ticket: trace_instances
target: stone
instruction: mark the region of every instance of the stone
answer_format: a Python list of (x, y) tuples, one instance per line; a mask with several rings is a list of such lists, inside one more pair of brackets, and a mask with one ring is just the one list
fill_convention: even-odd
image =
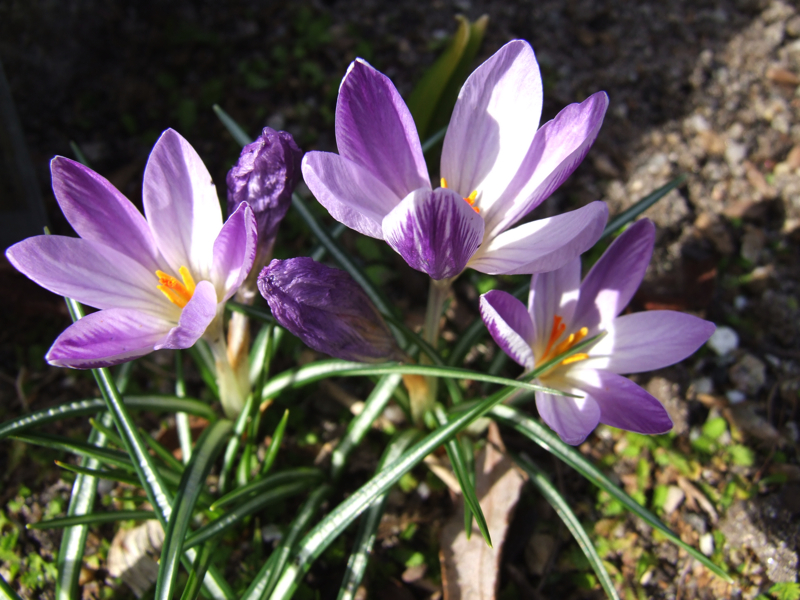
[(754, 227), (748, 227), (745, 232), (742, 241), (740, 253), (742, 257), (752, 263), (757, 264), (760, 260), (761, 254), (767, 241), (766, 234), (763, 229)]
[(737, 348), (739, 344), (739, 338), (737, 333), (732, 328), (725, 326), (719, 326), (714, 332), (709, 339), (707, 343), (712, 350), (719, 356), (725, 356)]
[(728, 373), (731, 380), (739, 390), (751, 396), (755, 395), (764, 385), (766, 381), (766, 365), (759, 359), (753, 355), (748, 353), (743, 355), (735, 364), (731, 366)]

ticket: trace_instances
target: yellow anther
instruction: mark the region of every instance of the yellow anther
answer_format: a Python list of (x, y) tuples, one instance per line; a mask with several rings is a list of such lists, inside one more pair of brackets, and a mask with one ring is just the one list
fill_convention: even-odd
[(561, 364), (566, 365), (577, 362), (585, 360), (589, 358), (588, 354), (584, 353), (578, 353), (563, 360)]
[(448, 188), (447, 180), (443, 177), (440, 180), (440, 186), (443, 188)]
[(185, 307), (191, 299), (196, 287), (194, 280), (189, 271), (184, 265), (178, 270), (184, 282), (179, 282), (176, 278), (158, 269), (155, 273), (158, 279), (157, 289), (161, 291), (169, 301), (181, 308)]
[(477, 190), (473, 190), (467, 198), (465, 198), (470, 204), (474, 203), (476, 199), (478, 194)]

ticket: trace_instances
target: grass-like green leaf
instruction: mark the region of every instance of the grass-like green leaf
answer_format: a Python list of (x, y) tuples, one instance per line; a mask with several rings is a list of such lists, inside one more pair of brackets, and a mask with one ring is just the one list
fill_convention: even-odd
[(64, 469), (78, 474), (114, 481), (116, 481), (132, 485), (141, 486), (138, 478), (131, 474), (127, 474), (120, 469), (109, 470), (99, 469), (73, 465), (56, 460), (55, 464)]
[(11, 438), (30, 444), (70, 453), (79, 456), (97, 460), (102, 463), (122, 469), (128, 472), (134, 472), (135, 468), (126, 453), (119, 451), (100, 447), (61, 436), (46, 434), (22, 434), (11, 436)]
[[(31, 413), (4, 423), (0, 425), (0, 439), (29, 429), (37, 426), (69, 418), (96, 414), (106, 410), (106, 405), (102, 398), (76, 401)], [(201, 401), (189, 398), (178, 398), (173, 396), (147, 395), (145, 396), (125, 396), (124, 401), (126, 406), (131, 410), (143, 410), (157, 412), (174, 412), (181, 411), (211, 420), (216, 420), (216, 416), (211, 408)]]
[[(191, 457), (192, 451), (192, 436), (188, 413), (179, 410), (176, 414), (176, 428), (178, 435), (181, 452), (181, 457), (184, 465), (188, 463)], [(187, 394), (184, 374), (183, 361), (183, 354), (181, 350), (175, 350), (175, 375), (176, 379), (175, 390), (175, 395), (179, 398), (185, 398)]]
[(196, 344), (187, 350), (188, 353), (194, 361), (208, 390), (217, 398), (219, 398), (219, 391), (216, 379), (216, 368), (214, 359), (210, 349), (205, 341), (200, 338)]
[(212, 465), (232, 430), (232, 422), (225, 420), (220, 420), (208, 427), (201, 436), (196, 445), (191, 459), (185, 470), (175, 497), (176, 501), (166, 529), (156, 585), (155, 598), (159, 600), (171, 600), (175, 583), (177, 579), (179, 563), (183, 552), (183, 544), (196, 503)]
[[(488, 546), (492, 546), (491, 538), (486, 520), (480, 505), (475, 487), (474, 477), (470, 477), (469, 461), (465, 456), (461, 445), (458, 439), (454, 437), (445, 444), (448, 457), (462, 492), (462, 496), (465, 504), (465, 514), (468, 512), (475, 517), (476, 523)], [(437, 406), (434, 410), (435, 416), (440, 426), (445, 426), (447, 422), (447, 416), (441, 406)], [(466, 534), (469, 538), (471, 531), (471, 518), (465, 515), (465, 524), (468, 528)]]
[(142, 428), (139, 428), (139, 432), (143, 440), (154, 453), (157, 456), (165, 463), (168, 468), (177, 473), (183, 473), (185, 466), (173, 456), (173, 454)]
[(270, 599), (279, 600), (291, 597), (297, 585), (315, 560), (334, 539), (378, 497), (385, 492), (405, 474), (422, 461), (425, 456), (450, 439), (458, 432), (486, 413), (499, 403), (514, 395), (515, 389), (506, 389), (492, 395), (448, 422), (448, 424), (435, 430), (402, 455), (398, 460), (388, 465), (379, 473), (340, 504), (310, 531), (301, 542), (294, 559), (282, 575)]
[[(338, 600), (354, 600), (356, 592), (363, 578), (374, 543), (378, 527), (384, 511), (386, 499), (388, 494), (384, 493), (375, 500), (364, 513), (361, 518), (351, 554), (348, 560), (346, 572), (339, 590)], [(377, 468), (378, 473), (386, 465), (398, 459), (409, 445), (418, 437), (419, 433), (415, 430), (407, 430), (394, 438), (387, 446)]]
[(244, 432), (250, 414), (254, 404), (254, 398), (251, 394), (247, 399), (243, 408), (237, 418), (233, 428), (233, 435), (228, 441), (223, 460), (223, 466), (220, 473), (218, 487), (223, 494), (230, 484), (230, 479), (235, 460), (241, 441), (241, 437)]
[(236, 142), (242, 146), (250, 144), (253, 140), (235, 120), (231, 117), (218, 105), (214, 104), (212, 108), (217, 116)]
[(596, 574), (600, 583), (611, 600), (620, 600), (613, 582), (587, 533), (570, 507), (567, 501), (549, 480), (545, 474), (529, 459), (523, 456), (516, 456), (512, 454), (511, 458), (528, 474), (531, 482), (553, 508), (569, 530), (577, 542)]
[[(481, 381), (534, 391), (542, 391), (558, 395), (569, 395), (562, 391), (532, 384), (527, 381), (515, 380), (486, 374), (475, 371), (453, 367), (393, 363), (369, 364), (332, 359), (313, 363), (281, 373), (270, 380), (264, 387), (263, 398), (267, 399), (276, 395), (288, 388), (297, 388), (333, 376), (356, 376), (402, 374), (414, 374), (435, 377)], [(578, 353), (580, 349), (577, 344), (574, 351)], [(569, 355), (565, 353), (561, 359)], [(595, 338), (588, 342), (594, 342)]]
[(17, 594), (5, 580), (1, 574), (0, 576), (0, 597), (3, 600), (21, 600), (20, 596)]
[(399, 385), (402, 376), (397, 374), (383, 376), (373, 389), (366, 401), (361, 412), (351, 420), (345, 433), (331, 455), (331, 475), (333, 480), (337, 480), (343, 472), (347, 459), (354, 448), (358, 445), (369, 430), (373, 423), (383, 411), (391, 398), (395, 388)]
[(631, 222), (659, 200), (668, 194), (669, 192), (683, 184), (687, 178), (685, 174), (680, 176), (649, 194), (638, 201), (635, 204), (612, 219), (607, 225), (599, 239), (603, 240)]
[(273, 434), (262, 465), (261, 472), (262, 476), (267, 474), (273, 465), (281, 446), (285, 432), (289, 417), (289, 410), (286, 409)]
[(653, 527), (659, 530), (671, 541), (687, 551), (690, 555), (727, 582), (733, 582), (728, 575), (699, 551), (684, 542), (678, 537), (652, 513), (643, 507), (615, 484), (573, 447), (562, 442), (557, 435), (535, 420), (508, 406), (495, 406), (491, 412), (491, 416), (498, 421), (515, 429), (569, 465), (591, 482), (618, 500), (631, 511)]
[(226, 304), (226, 308), (232, 311), (241, 313), (247, 316), (268, 324), (272, 324), (276, 323), (275, 319), (272, 315), (270, 311), (264, 308), (240, 303), (230, 299)]
[(144, 520), (157, 518), (153, 511), (142, 511), (131, 510), (127, 511), (111, 511), (64, 517), (51, 519), (27, 524), (27, 529), (52, 529), (68, 527), (78, 525), (90, 525), (101, 524), (126, 520)]
[(195, 600), (200, 592), (202, 582), (217, 548), (217, 546), (213, 541), (209, 541), (200, 549), (194, 562), (184, 589), (181, 595), (181, 600)]
[(314, 480), (309, 479), (291, 483), (265, 491), (241, 504), (221, 517), (210, 522), (196, 531), (185, 540), (184, 548), (190, 548), (203, 543), (233, 527), (247, 517), (258, 512), (267, 506), (274, 503), (302, 492), (313, 486)]
[(299, 467), (263, 477), (230, 492), (213, 503), (209, 509), (218, 510), (233, 503), (239, 502), (273, 488), (296, 482), (319, 482), (322, 478), (322, 473), (318, 468), (310, 467)]

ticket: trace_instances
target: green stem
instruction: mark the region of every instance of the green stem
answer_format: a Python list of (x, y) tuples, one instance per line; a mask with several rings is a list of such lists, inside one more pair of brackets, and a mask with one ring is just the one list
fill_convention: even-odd
[[(444, 303), (450, 291), (452, 279), (436, 280), (431, 279), (429, 290), (428, 301), (423, 331), (423, 339), (435, 350), (438, 344), (440, 324)], [(422, 392), (417, 391), (419, 386), (409, 386), (406, 380), (410, 396), (412, 417), (417, 424), (422, 423), (425, 414), (433, 408), (436, 400), (438, 385), (438, 379), (433, 377), (426, 377), (427, 385), (422, 388)], [(419, 361), (424, 364), (432, 361), (424, 354)]]
[[(215, 360), (218, 389), (223, 410), (227, 418), (235, 420), (241, 411), (249, 394), (249, 381), (246, 376), (247, 370), (240, 369), (235, 372), (230, 363), (226, 341), (222, 329), (221, 319), (218, 317), (208, 328), (204, 337), (208, 343)], [(246, 373), (244, 377), (240, 376), (242, 371)]]

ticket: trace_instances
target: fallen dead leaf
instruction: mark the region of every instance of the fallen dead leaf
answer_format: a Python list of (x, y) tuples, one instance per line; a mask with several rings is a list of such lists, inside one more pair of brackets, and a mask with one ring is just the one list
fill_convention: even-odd
[(149, 520), (134, 528), (117, 532), (110, 547), (108, 555), (108, 571), (112, 576), (121, 578), (131, 589), (137, 598), (141, 598), (150, 587), (155, 583), (158, 573), (158, 564), (154, 557), (159, 555), (163, 544), (164, 536), (163, 530), (158, 520)]
[(493, 545), (492, 549), (487, 546), (475, 523), (468, 541), (464, 529), (464, 510), (461, 502), (458, 512), (447, 522), (442, 531), (440, 557), (442, 568), (442, 584), (445, 600), (491, 600), (495, 598), (499, 582), (501, 551), (525, 478), (516, 470), (512, 461), (504, 454), (497, 426), (493, 422), (489, 428), (489, 444), (476, 456), (476, 492), (486, 519)]

